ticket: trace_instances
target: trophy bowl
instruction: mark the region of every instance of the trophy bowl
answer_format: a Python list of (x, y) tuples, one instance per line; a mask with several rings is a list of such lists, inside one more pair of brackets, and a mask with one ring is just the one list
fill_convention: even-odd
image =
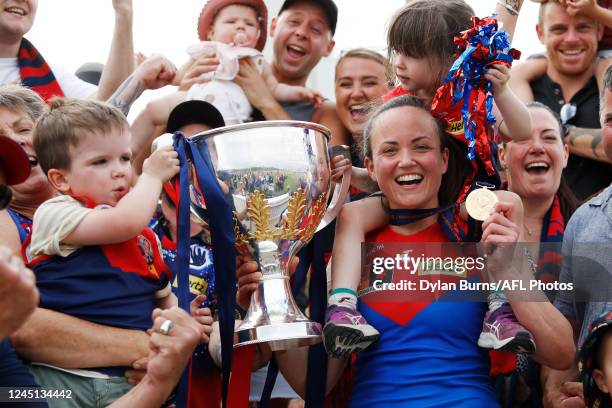
[[(251, 302), (244, 321), (235, 330), (234, 347), (257, 343), (267, 343), (272, 350), (283, 350), (321, 342), (321, 325), (308, 319), (297, 306), (291, 292), (288, 268), (291, 258), (312, 239), (314, 233), (327, 225), (334, 219), (345, 200), (350, 182), (350, 172), (344, 176), (331, 197), (330, 160), (327, 148), (330, 132), (327, 128), (313, 123), (293, 121), (268, 121), (229, 126), (208, 131), (192, 137), (190, 141), (202, 154), (208, 153), (221, 187), (233, 209), (234, 236), (238, 253), (249, 254), (259, 265), (263, 276), (251, 298)], [(190, 183), (191, 211), (204, 221), (207, 215), (200, 188), (192, 176)]]
[[(318, 124), (294, 121), (268, 121), (243, 124), (214, 129), (192, 137), (190, 141), (202, 154), (208, 153), (222, 189), (233, 208), (235, 241), (238, 253), (248, 253), (259, 265), (263, 276), (253, 294), (245, 319), (235, 330), (234, 347), (257, 343), (267, 343), (272, 350), (282, 350), (321, 342), (321, 325), (308, 319), (297, 306), (291, 293), (288, 266), (293, 256), (312, 239), (314, 233), (327, 225), (335, 218), (345, 200), (350, 182), (350, 170), (345, 173), (341, 183), (337, 184), (331, 198), (330, 159), (328, 152), (329, 130)], [(191, 178), (190, 191), (192, 213), (205, 221), (207, 216), (199, 185)]]

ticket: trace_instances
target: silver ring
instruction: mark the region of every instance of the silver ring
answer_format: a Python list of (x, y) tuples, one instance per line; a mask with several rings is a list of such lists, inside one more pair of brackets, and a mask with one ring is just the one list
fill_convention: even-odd
[(164, 335), (169, 335), (170, 332), (174, 326), (173, 322), (170, 320), (166, 320), (160, 325), (159, 332)]

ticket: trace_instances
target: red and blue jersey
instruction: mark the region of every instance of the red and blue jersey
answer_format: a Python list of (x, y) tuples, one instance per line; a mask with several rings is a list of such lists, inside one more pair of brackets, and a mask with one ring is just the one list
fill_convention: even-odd
[[(482, 327), (482, 323), (487, 307), (485, 303), (469, 302), (445, 302), (443, 293), (437, 302), (392, 302), (359, 300), (359, 311), (381, 334), (380, 339), (358, 355), (355, 365), (355, 380), (352, 390), (350, 407), (412, 406), (425, 407), (498, 407), (489, 375), (489, 361), (487, 352), (476, 345)], [(373, 242), (449, 242), (448, 237), (438, 222), (417, 234), (406, 236), (394, 232), (388, 227), (372, 235), (369, 240)]]
[(14, 223), (17, 229), (21, 243), (23, 244), (26, 240), (31, 231), (32, 221), (19, 213), (15, 211), (10, 208), (5, 209), (9, 215)]
[[(99, 324), (129, 329), (146, 330), (152, 326), (151, 315), (157, 303), (156, 292), (165, 288), (169, 284), (170, 273), (163, 261), (159, 244), (152, 230), (146, 229), (139, 235), (125, 242), (117, 244), (81, 247), (66, 257), (56, 256), (40, 256), (33, 259), (28, 266), (35, 272), (40, 296), (40, 306)], [(93, 370), (115, 376), (123, 376), (124, 367), (106, 367)]]

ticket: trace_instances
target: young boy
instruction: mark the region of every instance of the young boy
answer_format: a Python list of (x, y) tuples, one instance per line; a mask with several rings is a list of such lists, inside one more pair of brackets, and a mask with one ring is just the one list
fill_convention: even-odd
[[(262, 0), (235, 1), (221, 0), (209, 0), (202, 11), (198, 27), (199, 37), (203, 42), (190, 46), (187, 50), (192, 58), (186, 65), (191, 67), (198, 58), (209, 56), (212, 64), (218, 66), (199, 75), (205, 82), (193, 84), (188, 91), (180, 91), (151, 102), (135, 121), (133, 127), (133, 133), (136, 138), (148, 139), (153, 133), (156, 127), (165, 125), (170, 111), (181, 102), (192, 99), (203, 100), (212, 104), (222, 113), (225, 123), (229, 125), (250, 121), (253, 110), (244, 92), (233, 80), (238, 74), (241, 59), (250, 59), (250, 62), (262, 75), (267, 87), (278, 101), (287, 102), (311, 101), (316, 104), (321, 101), (319, 94), (304, 87), (278, 83), (273, 74), (269, 65), (265, 62), (261, 53), (265, 45), (267, 25), (267, 8)], [(181, 69), (176, 77), (181, 77), (185, 70)]]
[[(34, 145), (40, 165), (51, 184), (62, 194), (43, 203), (34, 214), (31, 239), (24, 250), (37, 277), (41, 306), (99, 324), (143, 331), (150, 327), (150, 315), (156, 307), (167, 308), (177, 303), (169, 286), (170, 274), (161, 257), (159, 244), (153, 232), (146, 228), (155, 210), (163, 183), (176, 174), (179, 168), (178, 156), (170, 147), (156, 151), (144, 164), (144, 172), (133, 187), (129, 125), (120, 110), (99, 102), (62, 99), (53, 101), (48, 112), (39, 119), (34, 132)], [(91, 399), (102, 398), (106, 405), (131, 388), (123, 376), (124, 367), (106, 367), (87, 370), (69, 370), (70, 374), (48, 367), (34, 366), (33, 371), (39, 380), (61, 378), (61, 383), (97, 387), (100, 380), (111, 390), (106, 396), (88, 395)], [(90, 400), (81, 400), (80, 404), (88, 405)]]
[(609, 407), (611, 403), (610, 392), (612, 389), (612, 311), (607, 311), (591, 324), (589, 328), (589, 334), (582, 347), (580, 353), (581, 378), (583, 383), (584, 397), (586, 407), (599, 407), (597, 408)]

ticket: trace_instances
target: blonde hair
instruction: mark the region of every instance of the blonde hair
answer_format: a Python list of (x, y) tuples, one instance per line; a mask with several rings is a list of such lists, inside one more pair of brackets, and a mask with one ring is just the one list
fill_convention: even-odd
[(0, 85), (0, 108), (4, 108), (13, 112), (18, 112), (26, 114), (30, 118), (32, 122), (36, 122), (41, 115), (47, 110), (47, 106), (40, 96), (29, 88), (20, 85), (10, 84)]
[(381, 54), (375, 51), (365, 48), (353, 48), (343, 53), (339, 59), (336, 64), (335, 75), (337, 79), (338, 69), (342, 61), (348, 58), (359, 58), (368, 59), (376, 62), (383, 66), (385, 73), (385, 78), (387, 82), (387, 86), (390, 88), (395, 85), (395, 77), (392, 66), (388, 59)]
[(46, 174), (49, 169), (70, 169), (71, 163), (70, 148), (76, 148), (89, 134), (97, 132), (104, 134), (116, 130), (129, 130), (129, 125), (124, 115), (120, 110), (105, 103), (96, 101), (57, 98), (52, 101), (49, 111), (41, 116), (35, 126), (33, 144), (41, 167)]

